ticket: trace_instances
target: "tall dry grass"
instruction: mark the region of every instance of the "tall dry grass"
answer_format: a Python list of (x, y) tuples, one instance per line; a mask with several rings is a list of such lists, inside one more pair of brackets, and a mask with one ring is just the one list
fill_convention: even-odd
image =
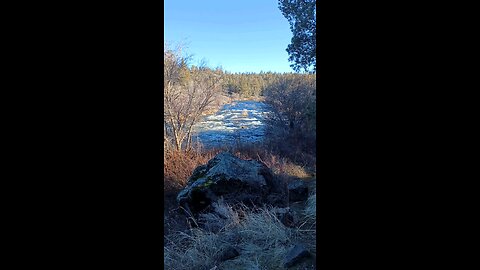
[[(178, 270), (195, 269), (218, 269), (283, 269), (283, 259), (289, 248), (295, 243), (300, 241), (306, 244), (311, 252), (316, 253), (315, 243), (316, 231), (315, 227), (311, 228), (290, 228), (283, 225), (277, 217), (275, 208), (267, 207), (252, 209), (245, 207), (235, 208), (221, 201), (213, 204), (214, 209), (213, 213), (201, 214), (199, 220), (203, 229), (198, 228), (192, 229), (188, 232), (178, 232), (165, 236), (164, 257), (165, 268)], [(234, 247), (241, 254), (237, 257), (223, 262), (219, 260), (219, 254), (229, 246)], [(304, 221), (315, 219), (315, 212), (311, 212), (313, 199), (309, 199), (305, 212)]]
[(273, 173), (280, 176), (282, 175), (290, 177), (305, 178), (313, 177), (312, 176), (315, 172), (315, 162), (309, 164), (314, 164), (310, 166), (306, 163), (299, 163), (292, 161), (292, 160), (266, 148), (264, 145), (258, 145), (256, 146), (248, 146), (236, 148), (233, 148), (231, 152), (238, 157), (244, 159), (253, 159), (258, 160), (262, 162), (273, 171)]
[[(283, 258), (294, 242), (304, 242), (311, 252), (316, 252), (316, 195), (314, 190), (305, 205), (301, 214), (301, 225), (296, 228), (290, 228), (281, 223), (275, 214), (276, 209), (269, 207), (250, 209), (243, 207), (233, 207), (220, 201), (212, 205), (214, 212), (199, 215), (197, 221), (202, 226), (198, 228), (178, 227), (179, 217), (172, 217), (167, 232), (164, 237), (164, 264), (166, 269), (182, 270), (191, 269), (219, 270), (224, 269), (283, 269)], [(175, 191), (184, 187), (188, 178), (197, 166), (205, 164), (220, 151), (228, 151), (243, 159), (255, 159), (261, 161), (267, 165), (281, 181), (287, 182), (294, 177), (302, 178), (311, 177), (310, 169), (294, 163), (287, 159), (258, 146), (256, 147), (230, 148), (184, 152), (174, 152), (166, 153), (164, 170), (165, 174), (165, 190)], [(233, 246), (239, 251), (240, 256), (224, 262), (219, 261), (218, 255), (229, 246)]]

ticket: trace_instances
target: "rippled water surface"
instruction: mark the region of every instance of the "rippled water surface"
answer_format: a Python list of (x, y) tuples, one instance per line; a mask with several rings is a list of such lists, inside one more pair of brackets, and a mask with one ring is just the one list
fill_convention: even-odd
[(225, 105), (215, 114), (206, 117), (194, 127), (195, 134), (194, 140), (197, 140), (207, 147), (218, 146), (232, 146), (238, 144), (245, 144), (259, 142), (263, 140), (265, 130), (264, 121), (265, 117), (270, 111), (268, 105), (262, 102), (252, 101), (236, 101), (229, 104)]

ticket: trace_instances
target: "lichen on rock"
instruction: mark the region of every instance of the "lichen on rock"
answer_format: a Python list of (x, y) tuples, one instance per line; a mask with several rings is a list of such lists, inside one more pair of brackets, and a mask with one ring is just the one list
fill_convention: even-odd
[[(212, 202), (216, 201), (219, 197), (224, 197), (227, 203), (246, 202), (265, 203), (265, 199), (272, 190), (274, 185), (274, 179), (272, 171), (262, 162), (255, 160), (244, 160), (226, 152), (222, 152), (217, 155), (206, 164), (196, 168), (187, 182), (187, 186), (178, 194), (177, 199), (179, 204), (187, 204), (190, 208), (203, 209), (208, 206), (205, 201)], [(194, 197), (200, 198), (203, 202), (199, 208), (200, 201)]]

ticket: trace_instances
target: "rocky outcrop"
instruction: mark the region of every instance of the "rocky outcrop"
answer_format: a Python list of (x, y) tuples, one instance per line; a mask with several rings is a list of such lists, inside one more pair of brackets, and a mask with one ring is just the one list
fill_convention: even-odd
[(181, 205), (186, 205), (194, 214), (204, 209), (212, 203), (223, 197), (225, 203), (230, 204), (241, 202), (247, 205), (251, 204), (260, 205), (267, 203), (272, 191), (275, 190), (275, 183), (273, 173), (264, 163), (254, 160), (242, 160), (227, 152), (222, 152), (209, 161), (206, 165), (202, 165), (196, 168), (188, 180), (187, 185), (177, 196), (177, 202)]
[(309, 252), (303, 244), (296, 244), (289, 250), (285, 257), (284, 262), (284, 266), (285, 268), (289, 268), (300, 262), (303, 259), (311, 256), (310, 252)]
[(289, 201), (292, 202), (303, 201), (307, 200), (309, 193), (307, 184), (303, 181), (298, 179), (293, 181), (288, 184)]

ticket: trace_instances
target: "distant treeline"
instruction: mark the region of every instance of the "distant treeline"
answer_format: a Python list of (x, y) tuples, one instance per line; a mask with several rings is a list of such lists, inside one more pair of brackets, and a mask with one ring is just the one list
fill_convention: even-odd
[(234, 73), (224, 72), (223, 75), (224, 79), (223, 84), (223, 88), (226, 93), (231, 94), (237, 94), (244, 98), (264, 96), (264, 91), (270, 86), (276, 82), (281, 79), (291, 79), (295, 78), (311, 80), (316, 78), (314, 74), (283, 73), (268, 72), (252, 73)]
[(268, 119), (267, 127), (266, 146), (273, 151), (294, 160), (299, 158), (303, 160), (305, 155), (313, 155), (312, 163), (315, 158), (316, 152), (316, 104), (317, 100), (316, 89), (316, 78), (315, 74), (294, 73), (285, 73), (261, 72), (259, 73), (238, 73), (234, 74), (228, 73), (223, 73), (223, 91), (230, 95), (237, 95), (242, 98), (249, 98), (262, 96), (264, 100), (273, 110), (274, 114)]

